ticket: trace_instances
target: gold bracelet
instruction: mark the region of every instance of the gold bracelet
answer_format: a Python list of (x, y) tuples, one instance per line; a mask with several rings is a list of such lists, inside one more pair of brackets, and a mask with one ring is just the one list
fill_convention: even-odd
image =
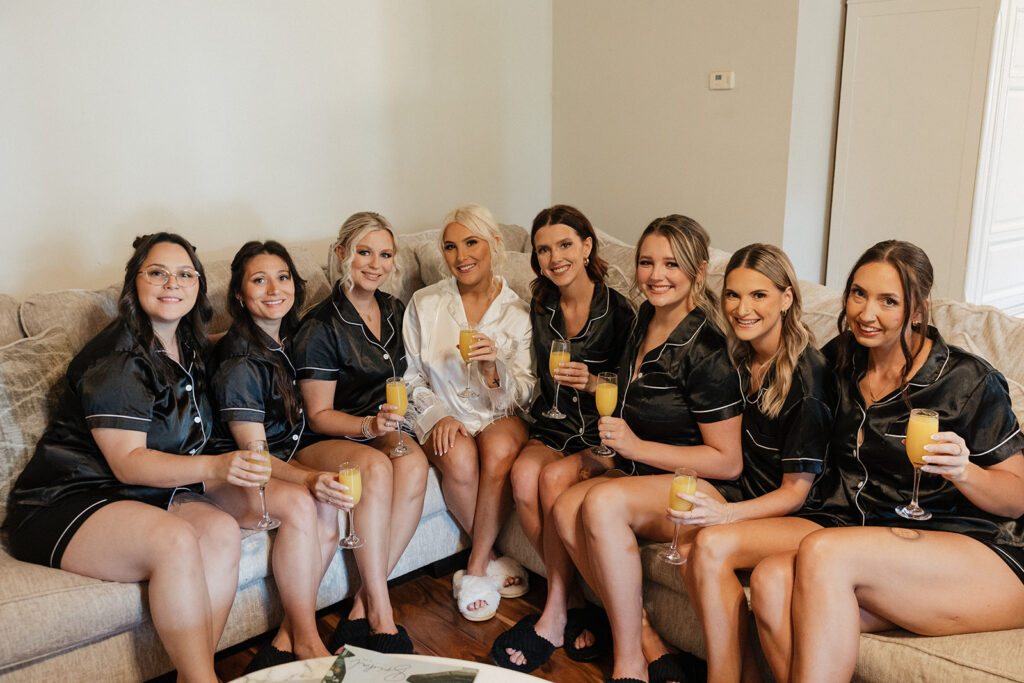
[(375, 416), (370, 415), (363, 418), (361, 426), (361, 430), (364, 438), (368, 439), (372, 439), (376, 437), (376, 434), (373, 433), (370, 426), (375, 418)]

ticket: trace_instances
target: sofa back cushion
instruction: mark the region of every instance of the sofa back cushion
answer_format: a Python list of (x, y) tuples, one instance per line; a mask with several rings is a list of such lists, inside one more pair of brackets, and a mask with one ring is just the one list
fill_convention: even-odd
[(16, 300), (5, 294), (0, 294), (0, 346), (13, 342), (23, 337), (23, 334), (18, 314), (20, 305)]
[(8, 495), (11, 487), (32, 454), (56, 407), (58, 389), (62, 378), (73, 356), (72, 344), (63, 329), (52, 328), (39, 335), (22, 339), (0, 348), (0, 443), (3, 449), (0, 461), (0, 521), (6, 517)]
[(120, 290), (120, 286), (114, 285), (102, 290), (62, 290), (32, 295), (23, 302), (20, 309), (21, 325), (27, 337), (38, 336), (51, 327), (61, 327), (65, 332), (75, 353), (110, 322), (117, 314), (117, 300)]

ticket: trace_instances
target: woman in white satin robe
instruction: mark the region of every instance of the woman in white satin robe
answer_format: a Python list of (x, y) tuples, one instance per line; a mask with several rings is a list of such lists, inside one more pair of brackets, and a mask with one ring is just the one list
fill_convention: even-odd
[[(492, 547), (512, 505), (509, 473), (513, 460), (527, 439), (527, 430), (519, 415), (528, 407), (535, 382), (528, 307), (493, 269), (504, 259), (500, 231), (487, 209), (472, 204), (449, 213), (441, 237), (441, 248), (452, 277), (415, 292), (409, 304), (404, 321), (404, 340), (409, 364), (405, 376), (410, 401), (406, 417), (432, 463), (442, 472), (442, 488), (447, 506), (474, 541), (466, 572), (457, 572), (453, 587), (462, 614), (471, 621), (481, 621), (492, 617), (501, 597), (518, 597), (527, 591), (525, 570), (510, 558), (497, 558)], [(466, 322), (475, 326), (475, 341), (470, 347), (468, 364), (459, 351), (460, 330)]]

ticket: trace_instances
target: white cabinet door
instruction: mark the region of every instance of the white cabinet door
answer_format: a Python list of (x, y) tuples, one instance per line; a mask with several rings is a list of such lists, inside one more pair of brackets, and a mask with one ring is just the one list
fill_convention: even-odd
[(935, 296), (963, 298), (974, 190), (991, 49), (999, 0), (848, 0), (826, 279), (828, 286), (843, 287), (851, 265), (867, 247), (882, 239), (897, 238), (916, 243), (928, 252), (936, 272)]
[(1024, 0), (1009, 0), (1004, 6), (997, 31), (978, 177), (966, 288), (966, 299), (971, 302), (993, 305), (1013, 315), (1024, 315)]

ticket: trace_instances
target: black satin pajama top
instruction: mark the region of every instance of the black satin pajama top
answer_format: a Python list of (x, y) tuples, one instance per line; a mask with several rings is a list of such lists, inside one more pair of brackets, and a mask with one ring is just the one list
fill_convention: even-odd
[(539, 313), (531, 309), (534, 355), (537, 360), (536, 374), (540, 382), (540, 394), (530, 410), (535, 421), (530, 430), (530, 435), (556, 451), (575, 452), (599, 444), (600, 440), (597, 434), (598, 415), (593, 395), (565, 386), (558, 386), (558, 407), (567, 417), (561, 420), (546, 418), (541, 415), (553, 406), (556, 385), (548, 367), (552, 340), (568, 340), (571, 344), (571, 360), (586, 363), (590, 373), (596, 375), (602, 372), (614, 372), (617, 368), (634, 315), (633, 309), (627, 299), (618, 292), (602, 284), (597, 284), (594, 289), (587, 321), (577, 335), (567, 339), (564, 318), (557, 294), (544, 302), (544, 313)]
[[(696, 308), (683, 319), (664, 343), (648, 352), (643, 359), (632, 382), (637, 354), (654, 313), (654, 307), (644, 301), (635, 319), (619, 368), (620, 415), (640, 439), (680, 446), (703, 444), (699, 423), (710, 424), (740, 415), (744, 407), (737, 373), (730, 363), (722, 335), (714, 328), (700, 309)], [(665, 470), (617, 456), (615, 467), (632, 474), (665, 474)]]
[[(867, 350), (858, 346), (849, 367), (838, 378), (839, 404), (829, 453), (830, 466), (800, 515), (825, 526), (899, 526), (962, 533), (989, 544), (1024, 547), (1024, 519), (1007, 519), (976, 508), (952, 483), (935, 474), (921, 473), (919, 504), (934, 515), (929, 521), (907, 521), (895, 513), (894, 506), (911, 501), (913, 470), (903, 443), (910, 411), (898, 391), (867, 407), (858, 386), (866, 371)], [(939, 415), (939, 431), (953, 431), (965, 440), (974, 464), (992, 466), (1023, 450), (1024, 438), (1011, 408), (1007, 384), (1003, 376), (984, 360), (958, 348), (946, 344), (935, 328), (928, 328), (933, 345), (926, 362), (909, 383), (910, 406), (935, 410)], [(826, 357), (834, 358), (837, 345), (835, 340), (825, 348)]]
[[(88, 343), (71, 362), (62, 383), (62, 394), (54, 417), (38, 443), (35, 453), (14, 485), (10, 500), (12, 510), (22, 506), (46, 507), (72, 494), (94, 491), (116, 498), (128, 498), (166, 508), (177, 490), (204, 491), (201, 483), (175, 488), (162, 488), (124, 484), (116, 478), (92, 436), (91, 429), (108, 428), (146, 432), (146, 448), (189, 456), (202, 452), (211, 433), (212, 411), (205, 395), (204, 379), (194, 351), (182, 348), (183, 365), (172, 361), (161, 351), (162, 362), (170, 369), (174, 379), (168, 384), (161, 379), (152, 359), (118, 318)], [(21, 509), (18, 516), (29, 511)]]
[(304, 319), (293, 344), (293, 354), (298, 379), (337, 381), (333, 409), (355, 416), (375, 415), (386, 400), (386, 379), (404, 375), (407, 363), (405, 349), (401, 332), (405, 307), (401, 301), (379, 290), (374, 293), (381, 312), (381, 340), (375, 337), (337, 283), (330, 296), (311, 310)]
[[(779, 415), (772, 419), (762, 412), (759, 403), (764, 387), (756, 394), (744, 393), (742, 432), (743, 471), (737, 481), (716, 481), (712, 482), (729, 502), (753, 499), (778, 489), (785, 473), (821, 473), (832, 431), (836, 401), (835, 379), (831, 365), (819, 351), (809, 344), (798, 359), (788, 394)], [(744, 372), (743, 379), (749, 383), (749, 376)]]
[[(258, 422), (263, 424), (269, 449), (274, 456), (287, 462), (304, 443), (305, 421), (300, 407), (299, 419), (292, 425), (285, 411), (284, 397), (277, 392), (275, 374), (280, 370), (274, 363), (252, 351), (249, 342), (233, 325), (214, 349), (215, 368), (211, 380), (211, 392), (218, 416), (213, 447), (214, 452), (227, 452), (238, 448), (228, 428), (228, 422)], [(295, 383), (295, 370), (284, 346), (260, 331), (262, 343), (282, 363), (297, 404), (301, 406), (301, 399)]]

